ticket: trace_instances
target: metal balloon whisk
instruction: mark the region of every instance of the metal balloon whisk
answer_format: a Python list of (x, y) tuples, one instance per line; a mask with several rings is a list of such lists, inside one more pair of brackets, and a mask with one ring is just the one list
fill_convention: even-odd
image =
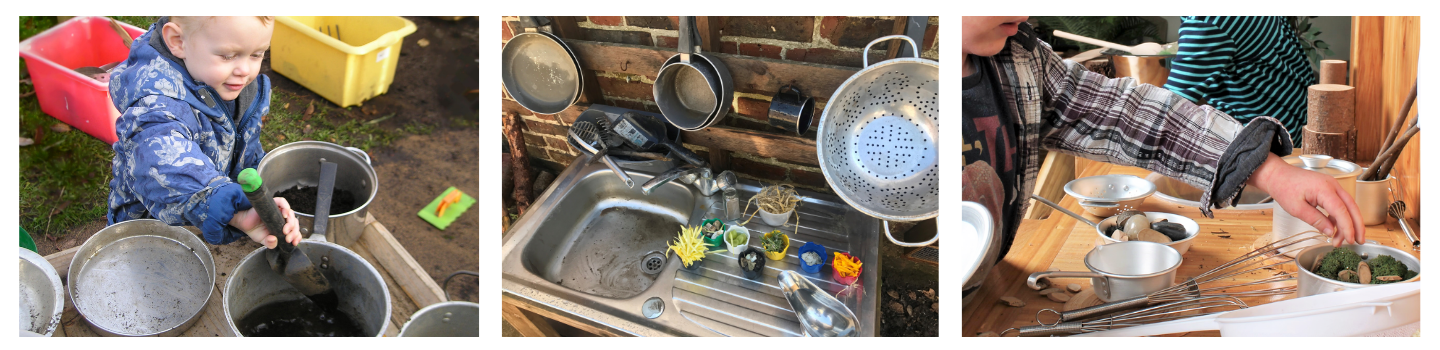
[[(1060, 315), (1058, 323), (1075, 321), (1137, 308), (1158, 304), (1182, 301), (1209, 296), (1255, 297), (1291, 294), (1298, 288), (1294, 285), (1247, 290), (1248, 287), (1272, 285), (1276, 283), (1296, 280), (1293, 273), (1281, 271), (1277, 267), (1291, 262), (1295, 259), (1280, 253), (1282, 249), (1325, 237), (1317, 231), (1308, 231), (1275, 241), (1249, 252), (1201, 274), (1170, 287), (1145, 295), (1085, 308), (1063, 312), (1050, 309), (1041, 310), (1036, 316), (1038, 323), (1044, 324), (1040, 319), (1040, 314), (1048, 311)], [(1237, 283), (1234, 278), (1254, 273), (1269, 273), (1268, 277)]]
[(1244, 302), (1233, 296), (1218, 295), (1199, 297), (1152, 306), (1143, 309), (1120, 313), (1088, 321), (1063, 322), (1053, 325), (1035, 325), (1008, 329), (1001, 333), (1002, 336), (1012, 330), (1018, 331), (1019, 336), (1030, 337), (1080, 334), (1169, 321), (1242, 309), (1248, 307)]

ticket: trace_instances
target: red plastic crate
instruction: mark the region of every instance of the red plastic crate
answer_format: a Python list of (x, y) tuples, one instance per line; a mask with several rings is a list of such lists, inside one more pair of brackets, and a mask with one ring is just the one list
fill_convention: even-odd
[[(19, 53), (25, 60), (36, 95), (43, 112), (108, 143), (116, 142), (115, 122), (119, 114), (109, 99), (108, 85), (74, 72), (75, 68), (90, 66), (97, 67), (124, 60), (128, 55), (130, 49), (124, 46), (118, 34), (111, 28), (109, 19), (104, 17), (75, 17), (20, 43)], [(146, 31), (121, 22), (122, 26), (134, 39)]]

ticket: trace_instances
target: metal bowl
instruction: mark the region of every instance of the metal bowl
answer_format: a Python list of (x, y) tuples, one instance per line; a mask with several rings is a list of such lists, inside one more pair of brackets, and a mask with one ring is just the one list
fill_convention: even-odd
[(479, 337), (479, 304), (463, 301), (449, 301), (430, 305), (416, 312), (404, 325), (399, 333), (399, 337)]
[[(1162, 201), (1176, 205), (1194, 208), (1200, 208), (1199, 200), (1203, 194), (1203, 190), (1167, 176), (1157, 173), (1148, 174), (1144, 179), (1153, 183), (1157, 189), (1154, 196)], [(1276, 208), (1276, 203), (1272, 201), (1261, 203), (1264, 199), (1272, 197), (1267, 193), (1253, 186), (1246, 186), (1240, 195), (1236, 205), (1216, 210), (1256, 210)]]
[[(1186, 254), (1193, 243), (1193, 239), (1198, 236), (1199, 228), (1197, 222), (1187, 217), (1175, 214), (1159, 212), (1145, 212), (1146, 217), (1153, 222), (1157, 222), (1163, 218), (1171, 222), (1178, 223), (1185, 227), (1186, 238), (1166, 244), (1168, 246), (1174, 249), (1182, 255)], [(1100, 222), (1095, 226), (1098, 237), (1094, 243), (1098, 246), (1121, 242), (1104, 234), (1108, 228), (1115, 225), (1116, 217), (1110, 217)]]
[[(1336, 248), (1329, 244), (1316, 244), (1302, 250), (1295, 259), (1300, 275), (1297, 284), (1299, 297), (1309, 296), (1343, 291), (1351, 289), (1372, 287), (1378, 285), (1352, 283), (1339, 281), (1323, 277), (1311, 271), (1317, 257), (1321, 257)], [(1421, 278), (1420, 263), (1414, 256), (1404, 250), (1373, 243), (1372, 244), (1358, 245), (1351, 244), (1342, 246), (1353, 250), (1367, 260), (1382, 255), (1389, 255), (1403, 263), (1412, 271), (1417, 272), (1416, 277), (1396, 283), (1404, 283), (1417, 281)]]
[(1065, 185), (1064, 191), (1071, 196), (1076, 198), (1087, 213), (1100, 217), (1109, 217), (1123, 211), (1137, 208), (1141, 202), (1156, 191), (1155, 184), (1142, 178), (1131, 175), (1101, 175), (1081, 178), (1071, 181)]
[(101, 230), (86, 240), (76, 252), (68, 270), (67, 287), (71, 303), (96, 333), (106, 336), (175, 336), (188, 329), (199, 320), (215, 290), (216, 267), (209, 248), (194, 232), (153, 219), (139, 219), (116, 223)]
[(26, 330), (46, 336), (51, 336), (60, 323), (61, 317), (64, 307), (65, 295), (59, 275), (51, 264), (45, 259), (36, 253), (24, 248), (19, 248), (19, 270), (20, 326), (22, 330)]

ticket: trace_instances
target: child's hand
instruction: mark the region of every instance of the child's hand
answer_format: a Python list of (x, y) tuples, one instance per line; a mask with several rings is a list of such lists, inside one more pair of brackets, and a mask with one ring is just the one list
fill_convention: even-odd
[[(270, 232), (263, 223), (258, 214), (253, 208), (236, 214), (231, 221), (231, 225), (245, 232), (253, 240), (270, 249), (275, 249), (278, 244), (277, 237)], [(302, 239), (298, 222), (288, 202), (282, 197), (274, 197), (275, 203), (279, 208), (285, 220), (282, 230), (287, 241), (294, 245), (299, 244)]]

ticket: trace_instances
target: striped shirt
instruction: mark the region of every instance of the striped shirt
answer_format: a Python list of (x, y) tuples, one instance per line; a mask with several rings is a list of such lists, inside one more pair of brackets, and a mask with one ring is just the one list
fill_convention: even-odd
[(1319, 83), (1292, 27), (1284, 17), (1216, 17), (1182, 16), (1178, 53), (1175, 58), (1165, 88), (1192, 101), (1206, 101), (1215, 108), (1241, 121), (1246, 121), (1259, 116), (1269, 116), (1279, 120), (1298, 144), (1301, 126), (1306, 123), (1308, 86)]

